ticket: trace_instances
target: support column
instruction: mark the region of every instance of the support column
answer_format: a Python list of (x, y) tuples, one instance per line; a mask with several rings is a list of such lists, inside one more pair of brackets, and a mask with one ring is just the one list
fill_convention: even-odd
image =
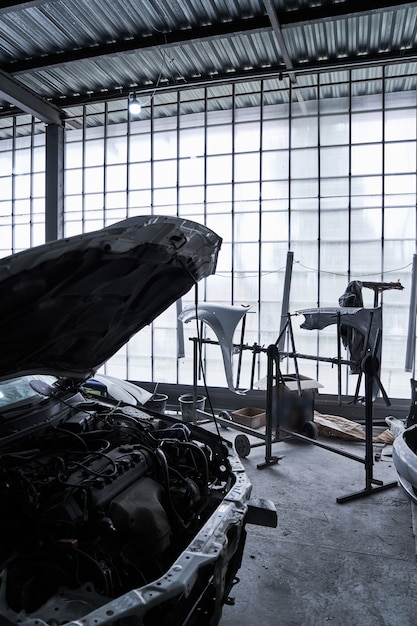
[(64, 189), (64, 127), (56, 124), (48, 124), (46, 128), (46, 161), (45, 190), (45, 241), (49, 242), (63, 237)]

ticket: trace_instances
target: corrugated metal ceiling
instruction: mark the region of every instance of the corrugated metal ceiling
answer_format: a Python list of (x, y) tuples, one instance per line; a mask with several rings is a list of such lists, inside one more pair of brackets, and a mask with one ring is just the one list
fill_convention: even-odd
[[(40, 96), (62, 107), (113, 98), (127, 97), (133, 89), (144, 95), (243, 80), (275, 77), (281, 87), (290, 78), (293, 84), (302, 88), (305, 100), (317, 97), (317, 81), (326, 86), (321, 95), (327, 97), (338, 97), (344, 93), (347, 69), (364, 67), (363, 80), (382, 75), (376, 64), (405, 62), (400, 66), (390, 65), (385, 74), (397, 77), (385, 83), (385, 90), (415, 89), (417, 50), (417, 8), (414, 2), (340, 1), (274, 0), (234, 0), (79, 0), (33, 0), (25, 2), (0, 2), (0, 69)], [(6, 96), (0, 102), (0, 111), (7, 112), (11, 109)], [(370, 93), (382, 87), (371, 81), (365, 89)], [(199, 110), (199, 104), (188, 105), (188, 110)], [(255, 100), (247, 87), (247, 101)], [(289, 96), (281, 93), (276, 96), (281, 101)], [(271, 20), (271, 9), (277, 21)]]

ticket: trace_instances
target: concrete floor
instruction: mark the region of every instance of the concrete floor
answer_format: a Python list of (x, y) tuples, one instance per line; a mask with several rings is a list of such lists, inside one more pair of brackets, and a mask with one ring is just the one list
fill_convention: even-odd
[[(253, 496), (270, 498), (277, 507), (279, 521), (277, 529), (247, 525), (248, 535), (242, 567), (239, 572), (240, 583), (232, 590), (236, 605), (224, 607), (221, 626), (320, 626), (328, 623), (337, 626), (417, 626), (417, 577), (415, 539), (413, 532), (411, 503), (399, 487), (375, 493), (367, 497), (342, 504), (336, 502), (337, 497), (361, 490), (365, 487), (364, 465), (307, 443), (291, 439), (273, 445), (273, 454), (285, 457), (278, 464), (259, 471), (256, 466), (265, 459), (265, 447), (254, 448), (243, 462), (253, 486)], [(389, 456), (374, 465), (374, 477), (388, 483), (396, 480), (395, 468)], [(326, 442), (359, 455), (364, 455), (364, 444), (322, 439)], [(238, 433), (228, 428), (221, 433), (232, 441)]]

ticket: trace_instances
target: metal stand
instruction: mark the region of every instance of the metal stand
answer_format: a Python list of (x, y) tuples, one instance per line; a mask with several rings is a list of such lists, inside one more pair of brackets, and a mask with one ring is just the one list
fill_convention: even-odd
[[(288, 429), (283, 426), (285, 381), (280, 370), (280, 354), (277, 346), (282, 333), (287, 330), (287, 324), (282, 330), (276, 343), (271, 345), (266, 349), (267, 357), (266, 429), (264, 435), (252, 429), (236, 423), (231, 423), (230, 419), (224, 419), (221, 415), (216, 419), (218, 423), (226, 427), (231, 427), (245, 434), (238, 435), (235, 442), (236, 449), (240, 457), (246, 457), (252, 448), (265, 445), (265, 461), (257, 465), (258, 470), (277, 464), (282, 457), (272, 455), (272, 445), (281, 441), (281, 433), (307, 442), (365, 465), (365, 488), (358, 492), (336, 498), (337, 503), (343, 503), (370, 495), (378, 491), (386, 490), (397, 486), (397, 482), (385, 484), (373, 477), (373, 389), (376, 385), (387, 402), (388, 399), (378, 375), (379, 367), (379, 361), (373, 351), (368, 351), (361, 363), (362, 372), (365, 376), (365, 458), (361, 457), (320, 442), (311, 437)], [(296, 354), (290, 316), (288, 316), (288, 328), (292, 352), (282, 354), (294, 358), (298, 383), (298, 392), (301, 394), (298, 372), (297, 357), (308, 358), (308, 356)], [(194, 346), (194, 396), (196, 398), (198, 369), (197, 340), (193, 338)], [(250, 444), (247, 434), (262, 440), (260, 443)], [(196, 411), (200, 416), (211, 417), (210, 415), (201, 411)], [(256, 345), (256, 352), (265, 352), (264, 348)], [(210, 341), (206, 343), (216, 343)]]
[(275, 406), (280, 407), (279, 396), (279, 383), (283, 382), (280, 370), (278, 348), (274, 345), (270, 345), (267, 350), (267, 383), (266, 406), (265, 451), (265, 462), (257, 465), (258, 470), (277, 464), (282, 457), (272, 456), (273, 424), (273, 417), (273, 400), (275, 394)]
[(373, 386), (375, 381), (382, 393), (382, 385), (377, 374), (379, 367), (379, 363), (377, 358), (369, 353), (364, 359), (362, 363), (362, 370), (365, 376), (365, 457), (364, 461), (365, 467), (365, 488), (358, 492), (345, 496), (336, 499), (338, 503), (343, 503), (370, 495), (378, 491), (386, 490), (397, 486), (397, 482), (394, 482), (385, 484), (381, 481), (373, 478)]
[[(359, 492), (336, 498), (337, 503), (343, 503), (370, 495), (378, 491), (383, 491), (397, 486), (397, 482), (385, 484), (373, 477), (373, 387), (375, 383), (383, 393), (382, 384), (378, 376), (379, 360), (369, 352), (362, 361), (362, 369), (365, 376), (365, 458), (344, 451), (315, 440), (302, 434), (286, 429), (280, 422), (282, 408), (282, 396), (279, 389), (284, 383), (279, 366), (279, 353), (276, 345), (272, 345), (267, 348), (268, 363), (266, 413), (266, 430), (264, 442), (265, 448), (265, 462), (257, 465), (258, 469), (263, 469), (277, 463), (283, 457), (276, 457), (272, 455), (272, 444), (281, 440), (275, 438), (275, 431), (307, 442), (365, 465), (365, 488)], [(276, 415), (272, 414), (275, 408)]]

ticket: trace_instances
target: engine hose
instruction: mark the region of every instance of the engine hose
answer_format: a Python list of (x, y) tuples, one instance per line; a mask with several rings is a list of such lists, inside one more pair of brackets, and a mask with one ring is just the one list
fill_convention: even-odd
[(168, 502), (170, 509), (174, 516), (177, 521), (182, 528), (187, 528), (189, 524), (185, 523), (177, 511), (172, 501), (169, 480), (169, 468), (165, 453), (163, 451), (161, 448), (157, 448), (155, 452), (157, 457), (161, 464), (164, 481), (165, 483)]
[[(202, 473), (202, 486), (201, 493), (202, 501), (197, 512), (201, 512), (206, 506), (208, 502), (209, 492), (208, 493), (209, 474), (208, 463), (206, 455), (202, 449), (199, 446), (192, 442), (177, 442), (179, 447), (189, 448), (193, 457), (193, 452), (197, 452), (200, 457), (202, 461), (200, 469)], [(194, 456), (193, 459), (197, 467), (197, 465)]]

